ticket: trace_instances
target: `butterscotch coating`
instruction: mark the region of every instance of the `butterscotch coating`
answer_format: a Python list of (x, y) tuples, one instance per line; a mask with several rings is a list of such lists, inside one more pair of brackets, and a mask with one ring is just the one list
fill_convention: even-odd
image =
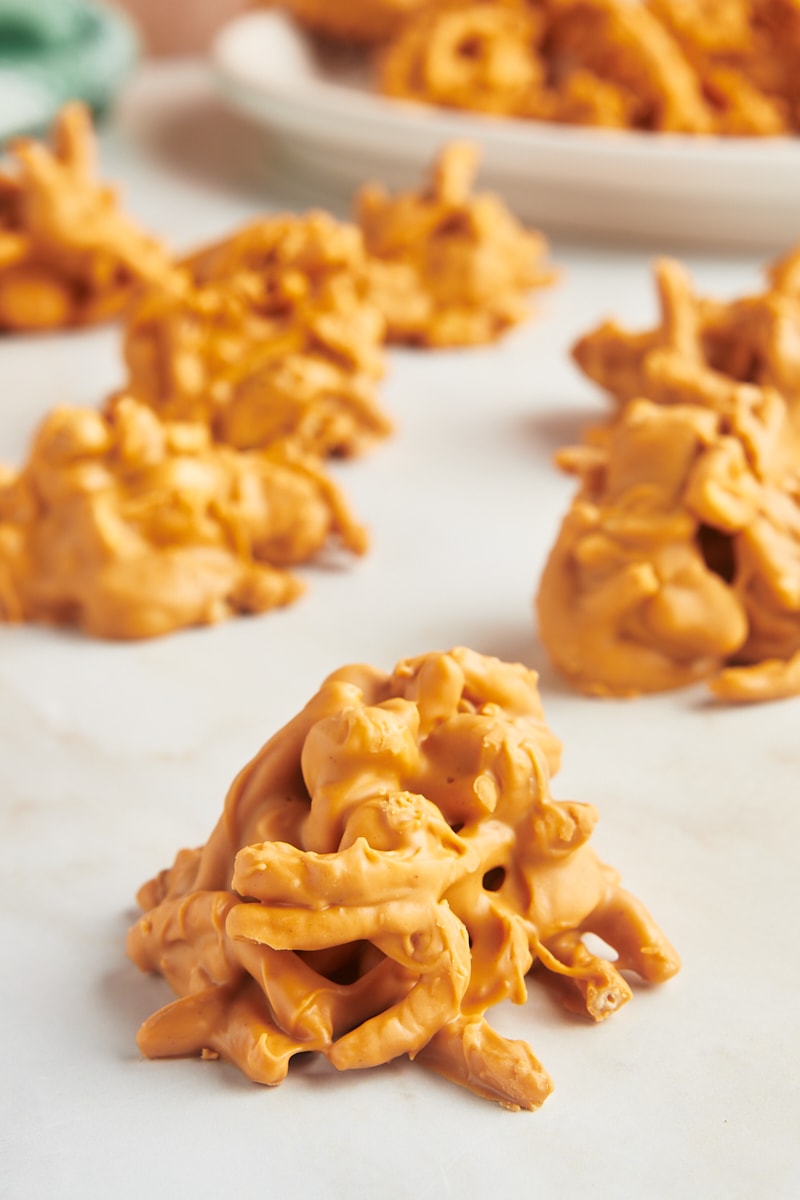
[(734, 439), (726, 439), (715, 415), (686, 405), (663, 409), (645, 400), (629, 404), (611, 430), (606, 446), (576, 451), (565, 460), (581, 476), (581, 487), (564, 522), (541, 579), (537, 600), (540, 635), (552, 659), (576, 686), (590, 693), (626, 695), (678, 687), (713, 674), (747, 642), (748, 626), (744, 604), (711, 560), (713, 533), (727, 517), (747, 519), (743, 506), (723, 492), (724, 480), (717, 457), (733, 454), (729, 480), (745, 467), (737, 460)]
[[(279, 1083), (293, 1054), (317, 1050), (340, 1070), (376, 1065), (405, 1054), (478, 1094), (513, 1108), (537, 1108), (551, 1091), (550, 1078), (524, 1041), (508, 1041), (492, 1030), (484, 1014), (500, 1000), (526, 1001), (526, 976), (535, 961), (567, 981), (573, 998), (594, 1020), (603, 1020), (631, 997), (622, 971), (630, 970), (655, 983), (676, 973), (679, 958), (641, 905), (620, 887), (617, 873), (599, 861), (588, 843), (597, 815), (590, 805), (552, 800), (549, 781), (559, 762), (561, 748), (544, 721), (534, 672), (462, 649), (402, 661), (390, 676), (365, 665), (346, 667), (330, 676), (302, 712), (270, 740), (234, 781), (221, 818), (204, 848), (179, 853), (174, 865), (141, 888), (138, 898), (144, 914), (128, 935), (128, 954), (142, 970), (160, 971), (179, 998), (143, 1023), (137, 1042), (147, 1057), (199, 1054), (224, 1056), (259, 1083)], [(591, 955), (581, 939), (591, 929), (619, 951), (616, 965)]]
[[(697, 62), (699, 71), (709, 89), (710, 98), (718, 104), (714, 89), (714, 73), (726, 72), (733, 78), (738, 92), (735, 103), (740, 112), (754, 104), (745, 117), (752, 121), (759, 105), (766, 112), (766, 106), (771, 106), (781, 124), (780, 129), (766, 127), (755, 132), (796, 132), (800, 126), (800, 87), (796, 67), (800, 43), (800, 3), (796, 0), (705, 0), (701, 8), (688, 5), (686, 0), (647, 0), (672, 29), (688, 56)], [(746, 127), (732, 132), (751, 132)]]
[(357, 554), (365, 550), (365, 534), (353, 521), (340, 494), (314, 461), (277, 454), (245, 454), (211, 444), (207, 430), (197, 424), (162, 423), (149, 409), (128, 398), (120, 398), (110, 416), (85, 409), (58, 408), (49, 414), (36, 434), (27, 465), (0, 483), (0, 617), (13, 621), (35, 621), (72, 626), (97, 637), (131, 639), (158, 636), (186, 626), (217, 622), (239, 612), (260, 612), (295, 600), (303, 586), (286, 568), (311, 559), (332, 537)]
[(745, 704), (779, 700), (795, 697), (800, 694), (800, 651), (787, 659), (767, 659), (755, 665), (727, 668), (709, 682), (710, 689), (719, 700), (725, 703)]
[(366, 185), (357, 197), (357, 218), (374, 264), (372, 270), (373, 297), (386, 319), (388, 341), (428, 346), (456, 346), (491, 342), (529, 315), (529, 292), (553, 281), (553, 271), (544, 264), (547, 245), (541, 234), (522, 228), (498, 196), (471, 192), (479, 156), (476, 148), (468, 143), (451, 143), (441, 152), (433, 167), (427, 189), (391, 197), (381, 185)]
[(768, 269), (768, 286), (761, 292), (725, 303), (696, 295), (685, 268), (666, 258), (655, 265), (661, 312), (656, 328), (633, 335), (611, 321), (579, 340), (573, 355), (583, 371), (610, 392), (619, 414), (638, 395), (664, 405), (693, 405), (715, 414), (728, 434), (739, 442), (737, 451), (709, 457), (709, 474), (717, 463), (722, 473), (712, 486), (730, 496), (740, 491), (738, 506), (747, 519), (718, 527), (734, 539), (728, 550), (730, 577), (748, 611), (749, 631), (745, 661), (792, 656), (797, 645), (798, 592), (798, 517), (800, 432), (800, 296), (793, 286), (797, 255), (795, 250)]
[(793, 124), (789, 59), (777, 30), (769, 19), (770, 0), (681, 0), (646, 0), (646, 6), (675, 40), (703, 83), (705, 94), (716, 110), (716, 131), (736, 136), (772, 136), (790, 132)]
[(787, 686), (787, 680), (796, 680), (796, 664), (792, 667), (791, 662), (800, 650), (800, 471), (793, 478), (766, 485), (760, 490), (754, 503), (752, 517), (735, 535), (733, 544), (736, 568), (734, 584), (748, 615), (748, 638), (738, 661), (763, 667), (760, 677), (765, 681), (765, 699), (774, 698), (767, 693), (775, 676), (774, 659), (788, 661), (783, 687)]
[(379, 86), (387, 95), (454, 108), (507, 116), (520, 115), (531, 103), (531, 96), (543, 86), (546, 68), (539, 54), (547, 27), (543, 10), (524, 4), (472, 4), (427, 7), (422, 15), (407, 24), (390, 43), (379, 60)]
[[(580, 70), (585, 77), (601, 80), (606, 87), (614, 88), (619, 95), (627, 126), (638, 129), (669, 132), (709, 133), (713, 130), (713, 122), (699, 82), (671, 36), (644, 6), (624, 0), (551, 0), (552, 20), (548, 45), (555, 66), (566, 62), (570, 74)], [(605, 124), (602, 119), (590, 123)]]
[[(537, 600), (541, 636), (553, 660), (578, 687), (599, 694), (631, 694), (680, 686), (704, 678), (720, 700), (769, 700), (790, 694), (799, 682), (795, 657), (800, 649), (800, 429), (793, 342), (800, 324), (786, 297), (753, 298), (725, 306), (702, 305), (689, 291), (687, 278), (676, 264), (663, 263), (658, 271), (664, 309), (659, 329), (634, 336), (608, 324), (580, 342), (575, 356), (588, 372), (615, 392), (617, 418), (588, 445), (560, 455), (561, 464), (581, 476), (581, 486), (545, 568)], [(765, 381), (764, 385), (739, 382), (739, 376)], [(629, 399), (638, 393), (652, 400)]]
[(659, 403), (697, 403), (724, 414), (730, 412), (745, 389), (763, 388), (762, 404), (769, 405), (771, 392), (779, 392), (787, 405), (788, 426), (781, 430), (781, 438), (790, 437), (792, 444), (785, 452), (792, 462), (800, 451), (800, 356), (796, 345), (800, 322), (800, 298), (780, 282), (791, 277), (790, 259), (772, 268), (775, 281), (765, 291), (725, 303), (697, 295), (685, 267), (673, 259), (659, 259), (654, 269), (660, 308), (659, 321), (653, 329), (634, 334), (610, 320), (577, 340), (572, 355), (583, 372), (610, 393), (619, 406), (642, 395)]
[(644, 7), (625, 0), (544, 0), (540, 3), (477, 3), (456, 5), (421, 15), (402, 28), (382, 56), (378, 85), (391, 95), (453, 107), (563, 123), (698, 133), (712, 132), (715, 122), (694, 72), (670, 34)]
[(397, 29), (380, 55), (378, 86), (389, 95), (455, 108), (537, 120), (648, 131), (731, 136), (776, 136), (800, 129), (800, 88), (796, 68), (800, 39), (800, 6), (797, 0), (602, 0), (455, 0), (426, 7)]
[(115, 191), (97, 180), (95, 143), (89, 113), (83, 105), (74, 102), (61, 110), (54, 125), (51, 147), (26, 138), (11, 143), (9, 164), (0, 168), (0, 330), (33, 331), (89, 324), (110, 318), (124, 308), (135, 285), (162, 279), (171, 269), (170, 257), (161, 245), (143, 232), (122, 212)]
[(391, 431), (391, 423), (376, 401), (375, 381), (383, 370), (384, 321), (368, 295), (367, 260), (359, 231), (320, 212), (266, 218), (191, 256), (167, 283), (146, 293), (131, 313), (126, 327), (125, 354), (128, 372), (127, 390), (168, 419), (201, 421), (209, 426), (215, 438), (243, 450), (279, 445), (322, 456), (356, 454)]
[(197, 286), (242, 280), (242, 286), (251, 289), (250, 301), (255, 315), (272, 318), (283, 331), (298, 326), (333, 359), (374, 378), (382, 375), (385, 368), (382, 346), (384, 331), (382, 320), (369, 297), (368, 258), (361, 232), (353, 223), (339, 221), (323, 210), (313, 210), (303, 214), (280, 214), (257, 219), (217, 242), (192, 253), (182, 264)]

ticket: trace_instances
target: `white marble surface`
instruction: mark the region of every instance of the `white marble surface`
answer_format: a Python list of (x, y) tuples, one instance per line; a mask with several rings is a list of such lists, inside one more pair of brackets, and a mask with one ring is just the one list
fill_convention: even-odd
[[(16, 1198), (228, 1196), (478, 1198), (506, 1189), (540, 1198), (794, 1197), (800, 1194), (797, 998), (799, 990), (800, 701), (730, 712), (713, 708), (701, 688), (634, 702), (595, 702), (570, 694), (544, 662), (532, 622), (531, 595), (572, 488), (549, 464), (554, 447), (572, 438), (602, 403), (567, 361), (570, 340), (608, 313), (644, 324), (654, 313), (647, 251), (611, 252), (556, 243), (553, 255), (566, 271), (560, 287), (539, 300), (540, 318), (496, 347), (463, 353), (393, 354), (383, 396), (398, 425), (397, 437), (337, 474), (373, 536), (367, 559), (308, 568), (306, 598), (284, 612), (138, 645), (108, 645), (41, 629), (0, 627), (0, 825), (3, 1059), (0, 1105), (0, 1195)], [(549, 721), (566, 745), (555, 794), (596, 803), (601, 817), (595, 844), (648, 905), (683, 955), (683, 973), (661, 989), (639, 988), (627, 1008), (599, 1028), (566, 1017), (533, 982), (527, 1006), (496, 1011), (496, 1026), (528, 1040), (553, 1075), (557, 1090), (537, 1114), (509, 1114), (403, 1061), (379, 1070), (339, 1075), (322, 1065), (297, 1064), (280, 1089), (262, 1090), (219, 1063), (140, 1061), (133, 1039), (139, 1022), (169, 997), (165, 984), (139, 974), (122, 952), (136, 887), (186, 846), (206, 839), (234, 772), (338, 664), (365, 659), (389, 669), (398, 657), (459, 644), (538, 666)], [(130, 210), (181, 248), (229, 229), (244, 217), (275, 205), (342, 202), (288, 180), (267, 160), (262, 139), (220, 110), (201, 71), (167, 66), (140, 76), (102, 137), (105, 170), (122, 183)], [(56, 402), (95, 403), (120, 380), (119, 334), (106, 330), (70, 336), (3, 340), (0, 457), (19, 460), (39, 416)], [(701, 286), (727, 296), (755, 283), (755, 260), (693, 258)]]

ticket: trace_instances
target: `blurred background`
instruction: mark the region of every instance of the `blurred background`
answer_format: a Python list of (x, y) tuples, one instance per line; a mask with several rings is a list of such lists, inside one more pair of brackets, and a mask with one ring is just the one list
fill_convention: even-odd
[(229, 19), (246, 9), (254, 7), (252, 0), (165, 0), (118, 0), (119, 6), (127, 11), (139, 28), (145, 53), (161, 56), (204, 52), (216, 30)]
[(99, 0), (0, 0), (0, 141), (22, 134), (42, 135), (66, 100), (83, 99), (98, 115), (107, 110), (141, 58), (162, 59), (179, 56), (204, 56), (218, 28), (247, 8), (255, 7), (251, 0), (122, 0), (112, 4)]

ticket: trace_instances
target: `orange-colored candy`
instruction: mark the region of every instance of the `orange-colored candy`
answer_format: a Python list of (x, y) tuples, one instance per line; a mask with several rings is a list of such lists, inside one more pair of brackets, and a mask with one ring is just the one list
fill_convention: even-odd
[(580, 476), (581, 486), (546, 565), (537, 600), (541, 636), (553, 660), (579, 688), (599, 694), (625, 694), (669, 688), (706, 678), (720, 700), (743, 702), (776, 699), (800, 690), (800, 357), (800, 299), (789, 290), (794, 268), (791, 256), (772, 269), (773, 285), (764, 292), (725, 304), (697, 297), (682, 266), (666, 259), (656, 265), (662, 316), (656, 328), (635, 335), (608, 321), (578, 341), (573, 355), (584, 371), (610, 392), (616, 411), (608, 427), (592, 432), (590, 444), (560, 454), (559, 463)]
[(109, 415), (86, 409), (56, 409), (41, 423), (28, 462), (20, 473), (8, 472), (0, 483), (0, 618), (73, 626), (95, 636), (126, 639), (158, 636), (182, 627), (220, 621), (238, 612), (259, 612), (293, 601), (303, 587), (285, 568), (309, 560), (334, 536), (356, 554), (365, 550), (365, 535), (349, 514), (342, 497), (314, 460), (279, 452), (245, 454), (211, 443), (207, 430), (200, 424), (163, 423), (147, 408), (128, 398), (120, 398)]
[(90, 324), (117, 314), (128, 301), (137, 284), (164, 279), (171, 269), (170, 257), (160, 244), (137, 228), (121, 210), (115, 193), (96, 179), (94, 136), (88, 111), (79, 103), (64, 106), (55, 123), (52, 148), (26, 138), (10, 143), (10, 162), (0, 170), (0, 330), (33, 331)]
[(548, 246), (541, 234), (522, 228), (498, 195), (471, 193), (478, 160), (477, 148), (468, 143), (452, 143), (443, 150), (434, 165), (430, 183), (423, 191), (391, 196), (379, 185), (366, 185), (357, 198), (357, 217), (371, 258), (372, 297), (385, 318), (388, 340), (427, 346), (457, 346), (491, 342), (528, 316), (530, 291), (553, 282), (554, 273), (543, 261)]
[[(527, 974), (535, 960), (568, 984), (572, 1001), (599, 1022), (632, 996), (622, 970), (659, 983), (675, 973), (680, 960), (641, 904), (620, 888), (617, 873), (599, 861), (588, 843), (597, 815), (592, 806), (552, 800), (549, 779), (559, 764), (560, 746), (544, 722), (534, 672), (462, 649), (401, 662), (390, 676), (365, 665), (346, 667), (330, 676), (302, 712), (270, 740), (231, 785), (221, 819), (203, 849), (180, 852), (173, 866), (142, 887), (138, 899), (145, 913), (129, 933), (128, 953), (142, 970), (160, 971), (179, 998), (145, 1021), (137, 1041), (146, 1056), (222, 1055), (259, 1083), (276, 1084), (285, 1077), (292, 1055), (316, 1050), (340, 1070), (374, 1066), (404, 1054), (479, 1094), (511, 1108), (537, 1108), (552, 1089), (549, 1077), (525, 1042), (506, 1040), (491, 1029), (485, 1011), (503, 999), (525, 1002)], [(581, 939), (588, 930), (605, 939), (619, 954), (615, 965), (592, 954)]]
[(383, 373), (384, 320), (370, 297), (367, 258), (359, 231), (319, 211), (304, 216), (265, 217), (186, 260), (166, 283), (144, 294), (130, 314), (126, 328), (125, 355), (129, 373), (125, 389), (167, 419), (192, 420), (207, 424), (215, 438), (241, 449), (253, 449), (279, 445), (320, 456), (357, 454), (392, 430), (375, 397), (375, 381)]
[(795, 65), (800, 47), (800, 4), (795, 0), (599, 0), (455, 0), (426, 7), (394, 31), (378, 60), (378, 86), (391, 96), (496, 115), (646, 131), (733, 136), (772, 136), (795, 132), (800, 128), (800, 86)]

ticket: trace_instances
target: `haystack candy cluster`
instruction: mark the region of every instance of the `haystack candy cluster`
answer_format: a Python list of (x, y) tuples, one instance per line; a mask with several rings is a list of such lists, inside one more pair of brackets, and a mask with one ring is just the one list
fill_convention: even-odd
[(796, 132), (800, 124), (800, 91), (794, 66), (800, 47), (800, 4), (795, 0), (712, 0), (689, 4), (682, 0), (488, 0), (477, 4), (433, 4), (400, 30), (384, 52), (379, 71), (379, 86), (390, 95), (461, 109), (562, 123), (651, 131), (744, 136), (767, 136)]
[(128, 398), (120, 398), (109, 416), (87, 409), (55, 409), (43, 422), (34, 439), (29, 461), (19, 473), (8, 471), (0, 483), (0, 618), (11, 621), (38, 621), (73, 626), (98, 637), (127, 639), (159, 636), (181, 627), (216, 622), (238, 612), (259, 612), (293, 601), (303, 586), (286, 568), (310, 559), (332, 540), (359, 554), (365, 547), (365, 535), (351, 517), (341, 496), (314, 461), (290, 454), (246, 454), (212, 443), (205, 428), (198, 424), (161, 422), (149, 409)]
[[(349, 666), (331, 675), (303, 711), (269, 741), (231, 786), (222, 817), (204, 848), (180, 852), (173, 866), (142, 887), (138, 899), (145, 913), (129, 934), (128, 953), (141, 969), (160, 972), (178, 997), (141, 1026), (138, 1045), (147, 1057), (203, 1054), (227, 1058), (258, 1083), (279, 1084), (294, 1054), (316, 1050), (340, 1070), (375, 1066), (405, 1054), (478, 1094), (512, 1108), (536, 1108), (551, 1091), (551, 1080), (526, 1043), (501, 1038), (486, 1021), (486, 1010), (503, 999), (525, 1002), (528, 973), (535, 962), (568, 985), (570, 1000), (597, 1021), (616, 1011), (632, 994), (622, 972), (632, 970), (653, 983), (668, 979), (679, 968), (676, 954), (641, 904), (620, 887), (618, 873), (599, 861), (588, 842), (598, 814), (590, 805), (552, 800), (549, 780), (559, 763), (560, 747), (543, 718), (534, 672), (458, 649), (401, 662), (390, 676), (368, 666)], [(591, 930), (619, 954), (615, 964), (592, 954), (582, 939)]]
[(580, 340), (573, 353), (580, 367), (613, 396), (616, 411), (608, 427), (593, 431), (585, 445), (563, 451), (559, 462), (580, 477), (580, 488), (545, 569), (538, 594), (539, 631), (555, 663), (579, 688), (602, 695), (659, 691), (705, 678), (719, 698), (729, 701), (769, 700), (800, 693), (800, 296), (791, 291), (796, 254), (771, 269), (772, 285), (762, 293), (726, 303), (696, 297), (683, 267), (665, 259), (656, 268), (662, 315), (657, 328), (632, 335), (610, 321)]
[(89, 116), (83, 105), (72, 104), (63, 109), (54, 125), (52, 147), (24, 138), (10, 144), (10, 160), (0, 168), (0, 330), (35, 331), (92, 324), (115, 315), (126, 305), (134, 285), (161, 280), (170, 269), (170, 257), (160, 244), (137, 228), (121, 209), (114, 191), (96, 178), (94, 137)]
[(359, 230), (318, 211), (303, 216), (285, 215), (263, 218), (187, 259), (168, 283), (145, 294), (127, 322), (124, 344), (128, 375), (126, 390), (167, 418), (206, 423), (215, 439), (245, 450), (281, 444), (321, 456), (354, 454), (391, 432), (391, 424), (378, 405), (374, 385), (383, 372), (384, 321), (369, 294), (367, 257)]
[(384, 316), (389, 342), (439, 347), (489, 343), (530, 315), (529, 298), (532, 290), (552, 283), (555, 275), (544, 263), (547, 245), (541, 234), (522, 228), (499, 197), (489, 193), (472, 194), (479, 154), (471, 143), (448, 144), (435, 162), (427, 189), (391, 197), (381, 185), (364, 186), (357, 199), (357, 217), (369, 255), (373, 298)]
[(1, 619), (50, 621), (108, 637), (144, 637), (290, 602), (303, 589), (284, 567), (313, 558), (332, 535), (359, 554), (367, 541), (323, 467), (325, 457), (359, 455), (393, 429), (376, 396), (387, 340), (454, 345), (490, 340), (525, 315), (524, 293), (545, 279), (538, 262), (543, 240), (521, 229), (497, 198), (469, 195), (476, 158), (470, 147), (454, 146), (442, 153), (430, 190), (392, 200), (379, 187), (366, 188), (359, 203), (363, 230), (321, 212), (264, 217), (176, 263), (121, 215), (111, 192), (94, 181), (92, 129), (85, 109), (71, 105), (57, 120), (53, 151), (32, 141), (17, 144), (18, 171), (0, 175), (0, 322), (20, 329), (84, 323), (126, 308), (123, 348), (128, 377), (99, 413), (58, 409), (43, 423), (23, 471), (4, 471), (0, 495)]
[(800, 87), (796, 65), (800, 51), (800, 0), (470, 0), (343, 0), (334, 6), (317, 0), (282, 0), (284, 6), (311, 28), (331, 36), (360, 41), (382, 41), (377, 72), (379, 88), (392, 96), (453, 108), (521, 118), (648, 131), (743, 136), (770, 136), (796, 132), (800, 126)]
[(20, 329), (80, 323), (126, 309), (125, 354), (130, 373), (125, 387), (106, 402), (103, 411), (57, 408), (43, 421), (22, 470), (4, 470), (0, 484), (0, 619), (71, 625), (100, 638), (144, 638), (291, 603), (304, 587), (287, 568), (310, 560), (333, 544), (360, 555), (367, 539), (322, 465), (322, 455), (355, 453), (391, 429), (374, 398), (374, 383), (382, 369), (383, 319), (367, 296), (366, 259), (360, 232), (320, 213), (260, 221), (177, 264), (119, 214), (112, 193), (94, 182), (92, 130), (85, 109), (71, 105), (57, 120), (54, 150), (29, 141), (15, 146), (20, 170), (0, 180), (0, 211), (11, 231), (0, 230), (0, 318)]
[(471, 194), (477, 153), (467, 144), (447, 147), (435, 165), (430, 187), (392, 199), (378, 184), (365, 187), (358, 197), (358, 226), (340, 223), (324, 212), (264, 218), (188, 258), (168, 281), (144, 294), (127, 321), (125, 343), (128, 378), (125, 389), (166, 418), (205, 422), (216, 439), (246, 450), (280, 444), (322, 456), (353, 456), (391, 432), (391, 423), (378, 404), (374, 389), (385, 368), (383, 342), (406, 342), (421, 345), (458, 345), (489, 341), (528, 315), (527, 294), (553, 277), (540, 263), (546, 246), (540, 235), (523, 230), (497, 197)]

